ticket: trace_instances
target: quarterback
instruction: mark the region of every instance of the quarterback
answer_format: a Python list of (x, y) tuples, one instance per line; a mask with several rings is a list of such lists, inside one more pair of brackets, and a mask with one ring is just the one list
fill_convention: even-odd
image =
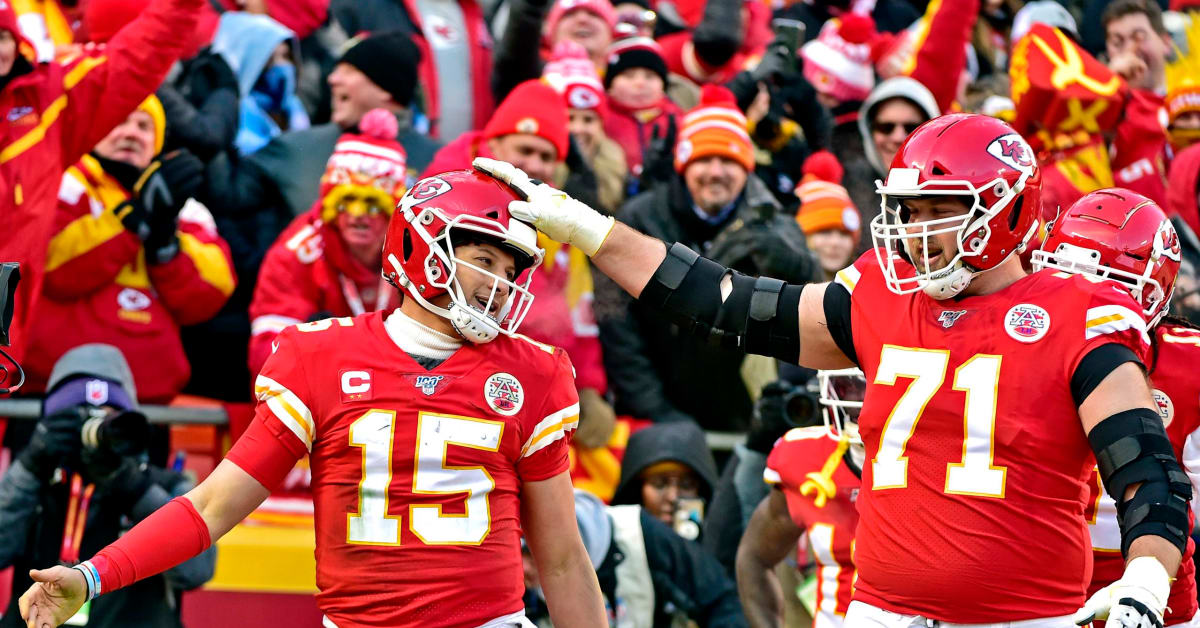
[[(475, 165), (517, 188), (528, 199), (510, 204), (511, 212), (553, 238), (582, 248), (599, 268), (635, 297), (669, 313), (684, 327), (716, 342), (823, 370), (859, 366), (869, 383), (858, 425), (865, 450), (854, 561), (858, 577), (845, 622), (852, 626), (908, 626), (918, 623), (1068, 626), (1106, 617), (1110, 626), (1160, 626), (1167, 592), (1186, 544), (1191, 487), (1170, 448), (1144, 372), (1151, 347), (1139, 306), (1125, 290), (1080, 276), (1024, 272), (1019, 256), (1038, 229), (1041, 177), (1032, 150), (1023, 138), (1000, 120), (971, 113), (935, 117), (912, 133), (897, 152), (886, 179), (877, 185), (883, 211), (870, 225), (875, 248), (841, 271), (833, 283), (799, 286), (733, 272), (677, 244), (670, 246), (625, 227), (504, 163), (478, 159)], [(1119, 501), (1124, 574), (1084, 604), (1092, 551), (1082, 511), (1095, 455), (1106, 490)]]
[[(1082, 197), (1056, 220), (1042, 249), (1033, 252), (1032, 261), (1034, 269), (1048, 268), (1063, 273), (1081, 273), (1098, 281), (1111, 280), (1125, 287), (1140, 305), (1149, 325), (1153, 350), (1149, 368), (1154, 397), (1174, 454), (1186, 470), (1195, 488), (1200, 470), (1200, 404), (1200, 384), (1194, 376), (1194, 367), (1200, 360), (1200, 331), (1187, 321), (1166, 317), (1182, 258), (1179, 237), (1164, 211), (1150, 199), (1122, 188), (1098, 190)], [(1094, 566), (1089, 592), (1099, 590), (1120, 577), (1123, 565), (1117, 503), (1104, 491), (1098, 468), (1089, 483), (1091, 492), (1085, 513), (1094, 553)], [(1200, 626), (1193, 561), (1194, 543), (1189, 540), (1166, 602), (1165, 625)]]
[(58, 626), (86, 600), (161, 571), (202, 551), (260, 504), (302, 456), (310, 455), (316, 528), (317, 599), (326, 627), (463, 626), (512, 627), (529, 625), (523, 614), (522, 533), (536, 562), (552, 618), (557, 625), (596, 627), (607, 625), (595, 574), (575, 525), (566, 438), (577, 423), (578, 405), (570, 362), (562, 350), (528, 340), (515, 332), (530, 304), (529, 269), (542, 261), (533, 228), (511, 217), (506, 206), (519, 196), (501, 182), (473, 171), (455, 171), (423, 179), (405, 194), (391, 220), (383, 251), (385, 277), (405, 294), (398, 309), (307, 323), (284, 329), (254, 385), (258, 402), (254, 422), (210, 476), (190, 493), (167, 504), (120, 539), (79, 565), (31, 572), (35, 582), (19, 602), (28, 627)]

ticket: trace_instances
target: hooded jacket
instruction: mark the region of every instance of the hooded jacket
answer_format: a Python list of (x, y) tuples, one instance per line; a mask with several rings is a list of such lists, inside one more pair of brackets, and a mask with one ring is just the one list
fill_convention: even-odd
[(710, 500), (718, 479), (716, 464), (706, 442), (703, 432), (695, 423), (680, 421), (649, 426), (631, 435), (625, 449), (618, 486), (611, 501), (613, 505), (642, 504), (641, 487), (642, 483), (640, 475), (647, 468), (660, 462), (673, 461), (683, 464), (694, 470), (701, 480), (700, 497), (706, 501)]
[(188, 42), (179, 34), (191, 32), (203, 0), (157, 0), (106, 44), (60, 62), (32, 64), (21, 52), (33, 52), (17, 31), (11, 5), (0, 9), (0, 28), (18, 34), (18, 59), (0, 92), (0, 260), (21, 262), (22, 281), (18, 284), (11, 335), (15, 359), (23, 357), (29, 325), (42, 289), (43, 259), (53, 230), (57, 194), (63, 171), (90, 150), (146, 98), (161, 82)]
[[(713, 346), (704, 339), (684, 333), (665, 315), (642, 305), (601, 273), (594, 273), (595, 300), (593, 307), (599, 329), (609, 387), (616, 395), (616, 413), (657, 421), (694, 420), (706, 429), (743, 431), (748, 426), (752, 404), (740, 370), (747, 356), (740, 350)], [(681, 177), (676, 177), (628, 201), (616, 217), (632, 228), (668, 243), (679, 242), (704, 255), (714, 256), (718, 262), (749, 274), (771, 276), (799, 285), (813, 280), (819, 268), (806, 246), (795, 219), (782, 213), (773, 195), (758, 177), (750, 175), (734, 209), (716, 225), (699, 218)]]

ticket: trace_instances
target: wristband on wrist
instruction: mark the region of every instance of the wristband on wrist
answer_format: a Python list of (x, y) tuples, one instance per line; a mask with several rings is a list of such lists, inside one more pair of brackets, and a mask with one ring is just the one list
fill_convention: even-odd
[(87, 587), (87, 600), (91, 600), (101, 594), (101, 583), (99, 574), (95, 567), (91, 561), (85, 561), (72, 567), (83, 574)]

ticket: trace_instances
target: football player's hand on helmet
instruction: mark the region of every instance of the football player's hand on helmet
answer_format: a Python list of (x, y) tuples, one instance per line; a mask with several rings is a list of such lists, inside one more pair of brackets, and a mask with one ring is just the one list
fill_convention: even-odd
[(614, 221), (613, 217), (605, 216), (545, 183), (528, 177), (526, 173), (509, 163), (486, 158), (474, 158), (473, 165), (476, 169), (507, 184), (527, 200), (510, 202), (509, 209), (513, 217), (528, 222), (554, 240), (575, 246), (590, 256), (595, 254), (613, 227)]
[(1170, 579), (1161, 563), (1153, 557), (1141, 556), (1130, 561), (1120, 579), (1095, 593), (1071, 618), (1078, 625), (1085, 625), (1095, 620), (1107, 620), (1105, 628), (1163, 628), (1162, 619), (1170, 589)]

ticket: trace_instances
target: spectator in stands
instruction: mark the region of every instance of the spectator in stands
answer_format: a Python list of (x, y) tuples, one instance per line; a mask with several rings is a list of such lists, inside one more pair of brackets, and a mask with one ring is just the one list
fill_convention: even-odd
[[(463, 133), (486, 125), (494, 108), (490, 82), (492, 77), (492, 42), (480, 3), (472, 0), (334, 0), (330, 4), (330, 13), (345, 32), (353, 35), (365, 32), (375, 34), (382, 28), (395, 29), (415, 43), (420, 52), (418, 74), (423, 96), (422, 110), (430, 120), (432, 135), (444, 142), (451, 141)], [(412, 159), (417, 159), (412, 146), (402, 142)], [(533, 39), (523, 42), (530, 47), (535, 47)], [(427, 162), (422, 156), (418, 168)]]
[(805, 162), (804, 176), (794, 192), (801, 202), (796, 219), (805, 235), (808, 248), (816, 254), (825, 280), (831, 281), (836, 273), (850, 265), (854, 260), (861, 233), (861, 223), (858, 210), (854, 206), (845, 188), (840, 185), (842, 169), (830, 152), (821, 152), (815, 154)]
[[(763, 274), (802, 284), (815, 278), (816, 264), (803, 243), (803, 235), (792, 216), (783, 214), (772, 194), (759, 179), (750, 175), (754, 168), (753, 147), (745, 130), (746, 122), (728, 89), (707, 85), (700, 106), (686, 114), (675, 153), (675, 178), (628, 201), (617, 216), (624, 224), (667, 242), (678, 242), (749, 275)], [(752, 407), (749, 389), (736, 383), (742, 382), (743, 353), (690, 337), (666, 318), (644, 308), (603, 275), (597, 274), (595, 307), (609, 383), (615, 394), (617, 412), (656, 421), (695, 421), (705, 429), (741, 431), (747, 428)]]
[[(583, 48), (571, 41), (556, 44), (554, 55), (544, 68), (543, 79), (562, 94), (568, 107), (568, 129), (581, 153), (582, 158), (595, 174), (599, 209), (612, 214), (624, 202), (625, 180), (628, 172), (622, 148), (606, 135), (603, 124), (608, 111), (607, 97), (596, 69)], [(559, 172), (555, 180), (564, 180), (567, 173)]]
[(697, 540), (704, 517), (704, 506), (711, 499), (717, 480), (717, 467), (701, 429), (693, 422), (674, 422), (649, 426), (632, 434), (626, 446), (621, 468), (621, 475), (611, 503), (615, 505), (638, 504), (650, 515), (690, 540)]
[(217, 235), (210, 212), (194, 199), (203, 188), (203, 165), (187, 151), (160, 155), (166, 125), (161, 105), (153, 95), (64, 174), (60, 187), (54, 234), (45, 257), (44, 298), (31, 331), (31, 352), (25, 363), (31, 391), (43, 390), (55, 361), (72, 347), (92, 341), (114, 345), (130, 360), (142, 402), (167, 403), (178, 393), (189, 380), (190, 368), (180, 341), (179, 327), (212, 318), (234, 290), (235, 282), (228, 245)]
[(249, 348), (249, 373), (256, 375), (270, 354), (277, 334), (289, 325), (331, 317), (353, 316), (387, 308), (393, 291), (382, 277), (382, 247), (389, 220), (405, 189), (405, 153), (395, 139), (395, 118), (382, 108), (363, 115), (359, 133), (342, 134), (321, 178), (321, 197), (308, 212), (296, 218), (273, 245), (265, 258), (250, 309), (252, 332)]
[(610, 45), (613, 41), (613, 29), (616, 23), (616, 12), (609, 0), (557, 0), (552, 6), (546, 18), (544, 29), (546, 43), (551, 50), (561, 41), (572, 41), (582, 46), (593, 64), (600, 66), (605, 65)]
[(669, 124), (680, 124), (680, 119), (670, 123), (669, 118), (681, 118), (681, 110), (666, 96), (667, 68), (662, 56), (662, 50), (654, 40), (636, 37), (617, 41), (609, 50), (607, 69), (604, 76), (604, 83), (608, 96), (608, 114), (605, 120), (605, 133), (622, 147), (629, 170), (635, 176), (641, 174), (644, 157), (653, 136), (667, 136)]
[(1105, 45), (1110, 69), (1125, 78), (1133, 90), (1142, 90), (1164, 95), (1166, 88), (1165, 66), (1167, 58), (1171, 51), (1171, 40), (1162, 20), (1162, 10), (1155, 0), (1115, 0), (1104, 9), (1101, 19), (1105, 34)]
[(838, 125), (855, 122), (860, 104), (867, 98), (874, 86), (875, 78), (871, 54), (871, 44), (875, 36), (875, 25), (869, 16), (856, 13), (847, 13), (841, 17), (831, 19), (821, 28), (819, 36), (802, 47), (803, 71), (806, 79), (816, 88), (818, 100), (832, 112)]
[[(862, 104), (858, 117), (857, 126), (866, 163), (839, 159), (845, 169), (844, 184), (855, 206), (863, 212), (863, 223), (868, 224), (879, 212), (879, 199), (875, 192), (875, 180), (884, 180), (896, 151), (911, 131), (924, 122), (941, 114), (931, 92), (920, 82), (909, 77), (900, 76), (888, 79), (878, 84)], [(859, 250), (871, 244), (869, 238), (860, 243)]]
[[(577, 525), (597, 575), (612, 625), (651, 626), (690, 625), (702, 627), (738, 628), (746, 625), (733, 581), (723, 573), (719, 564), (698, 545), (680, 537), (638, 505), (605, 506), (601, 500), (585, 491), (575, 490), (575, 509)], [(538, 572), (530, 554), (526, 548), (523, 552), (526, 588), (526, 616), (540, 626), (548, 625), (546, 604), (538, 585)]]
[(203, 0), (157, 0), (113, 38), (105, 49), (88, 49), (67, 61), (39, 63), (18, 28), (15, 14), (9, 2), (0, 5), (0, 137), (6, 138), (0, 153), (0, 246), (0, 259), (21, 262), (22, 281), (18, 284), (12, 331), (13, 356), (19, 359), (24, 354), (27, 333), (42, 289), (42, 262), (53, 229), (55, 197), (63, 171), (82, 156), (141, 103), (161, 81), (185, 44), (179, 34), (190, 32)]
[[(397, 116), (397, 141), (404, 147), (410, 168), (417, 172), (426, 165), (437, 149), (437, 144), (411, 127), (411, 109), (418, 79), (418, 66), (421, 56), (417, 46), (403, 33), (392, 31), (372, 35), (357, 42), (344, 53), (328, 79), (332, 92), (331, 123), (280, 135), (241, 163), (229, 188), (219, 193), (226, 206), (245, 213), (260, 213), (269, 207), (282, 207), (290, 217), (306, 212), (318, 197), (321, 173), (341, 134), (355, 127), (366, 112), (378, 108), (387, 109)], [(272, 241), (277, 232), (269, 234)]]
[(736, 0), (672, 0), (658, 3), (658, 11), (662, 18), (659, 22), (657, 39), (662, 47), (667, 66), (672, 73), (698, 84), (725, 84), (739, 72), (752, 66), (763, 53), (771, 34), (769, 25), (770, 15), (769, 4)]
[[(29, 569), (38, 565), (75, 562), (109, 544), (149, 514), (192, 488), (192, 481), (183, 473), (146, 464), (147, 422), (139, 412), (133, 374), (118, 348), (103, 344), (85, 344), (65, 353), (53, 367), (42, 415), (32, 439), (0, 479), (0, 567), (13, 566), (12, 596), (0, 622), (1, 627), (25, 627), (17, 607), (19, 596), (30, 586)], [(181, 626), (178, 592), (199, 587), (213, 576), (216, 548), (212, 548), (164, 573), (92, 601), (83, 620), (89, 627)]]
[(296, 94), (297, 68), (299, 64), (299, 43), (292, 32), (270, 17), (239, 12), (228, 12), (222, 15), (211, 51), (231, 60), (230, 65), (236, 69), (238, 91), (241, 95), (236, 146), (240, 154), (245, 155), (255, 152), (284, 131), (308, 129), (309, 117)]
[(562, 96), (551, 85), (539, 80), (533, 80), (523, 83), (513, 90), (497, 110), (483, 130), (466, 133), (442, 148), (422, 174), (422, 178), (451, 170), (470, 169), (474, 157), (487, 157), (509, 162), (519, 167), (531, 177), (554, 182), (555, 167), (566, 158), (568, 147), (568, 119), (567, 108)]
[[(842, 14), (853, 4), (845, 0), (813, 0), (787, 3), (787, 7), (777, 12), (776, 17), (783, 17), (802, 21), (806, 26), (807, 38), (811, 40), (817, 37), (823, 25), (832, 18)], [(893, 33), (902, 31), (910, 27), (921, 16), (913, 3), (902, 0), (877, 0), (872, 3), (860, 3), (870, 7), (870, 14), (879, 31)]]

